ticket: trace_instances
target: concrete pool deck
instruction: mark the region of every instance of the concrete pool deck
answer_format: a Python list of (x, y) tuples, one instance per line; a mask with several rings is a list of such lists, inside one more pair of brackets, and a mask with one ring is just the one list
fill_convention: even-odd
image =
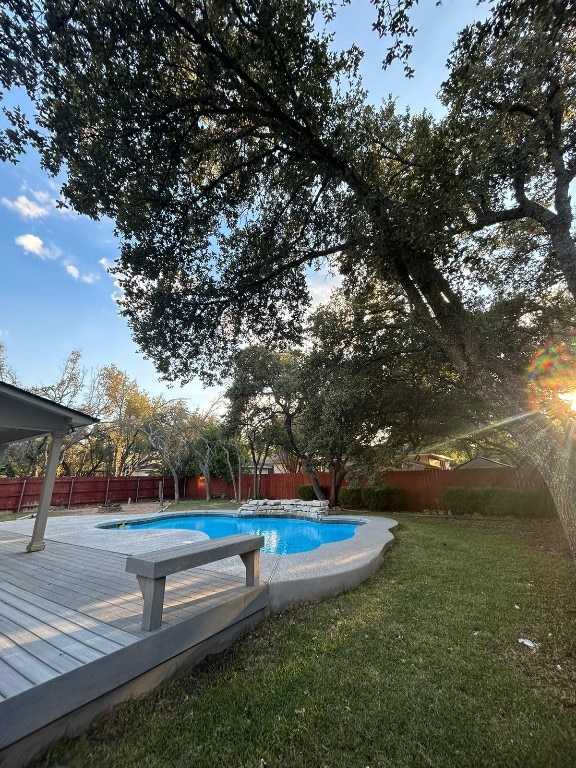
[[(363, 521), (352, 538), (339, 542), (329, 543), (309, 552), (287, 555), (261, 553), (261, 580), (269, 585), (269, 610), (278, 611), (291, 605), (320, 599), (355, 587), (371, 576), (381, 564), (384, 552), (395, 540), (393, 532), (399, 524), (391, 518), (362, 515), (337, 515), (334, 519)], [(49, 517), (45, 539), (48, 547), (52, 541), (127, 555), (141, 554), (151, 550), (176, 546), (208, 538), (204, 533), (182, 529), (160, 530), (122, 530), (98, 527), (113, 522), (159, 519), (159, 514), (128, 514), (101, 513), (92, 515)], [(231, 558), (206, 565), (202, 568), (227, 576), (243, 577), (244, 567), (239, 558)], [(29, 535), (33, 527), (33, 519), (21, 519), (0, 523), (0, 531)], [(211, 512), (198, 512), (204, 515), (217, 516), (227, 513), (223, 510)], [(168, 512), (161, 516), (181, 516), (186, 511)]]

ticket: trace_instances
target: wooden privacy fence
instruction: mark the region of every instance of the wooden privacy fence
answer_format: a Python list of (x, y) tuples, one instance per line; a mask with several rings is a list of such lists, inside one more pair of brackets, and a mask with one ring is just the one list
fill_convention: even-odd
[(451, 487), (480, 488), (484, 487), (505, 488), (520, 490), (531, 490), (542, 494), (543, 503), (551, 509), (555, 509), (554, 503), (540, 473), (533, 467), (521, 467), (515, 468), (466, 468), (450, 470), (392, 471), (385, 473), (382, 483), (402, 490), (401, 508), (408, 511), (441, 510), (446, 508), (442, 502), (444, 489)]
[[(489, 468), (442, 470), (437, 469), (409, 471), (390, 471), (383, 474), (380, 484), (402, 489), (400, 508), (406, 511), (438, 510), (443, 508), (442, 498), (444, 489), (451, 487), (497, 487), (521, 490), (533, 490), (542, 494), (544, 503), (554, 508), (548, 489), (538, 471), (532, 467), (508, 468)], [(261, 479), (261, 492), (263, 497), (269, 499), (296, 498), (298, 486), (311, 484), (308, 475), (295, 473), (263, 475)], [(205, 485), (204, 478), (189, 478), (186, 485), (186, 498), (201, 499), (205, 498)], [(233, 489), (232, 484), (220, 479), (212, 479), (212, 494), (223, 494), (233, 498)], [(242, 479), (242, 499), (251, 497), (254, 484), (253, 475), (244, 475)], [(317, 473), (320, 485), (330, 488), (330, 473)], [(344, 481), (343, 487), (356, 483)]]
[[(174, 480), (170, 477), (60, 477), (56, 479), (50, 506), (59, 507), (67, 507), (102, 504), (113, 502), (125, 502), (129, 499), (134, 502), (159, 499), (159, 485), (163, 483), (163, 494), (165, 499), (174, 499)], [(38, 505), (43, 482), (43, 478), (0, 478), (0, 510), (9, 511), (21, 511)]]
[[(310, 479), (307, 475), (298, 473), (280, 473), (276, 474), (263, 474), (261, 478), (261, 494), (263, 498), (274, 499), (292, 499), (297, 498), (297, 487), (304, 485), (310, 485)], [(192, 477), (187, 479), (186, 484), (185, 497), (192, 499), (206, 499), (206, 486), (204, 477)], [(234, 492), (232, 483), (218, 478), (212, 478), (211, 485), (212, 495), (224, 495), (234, 498)], [(243, 474), (241, 488), (243, 501), (253, 497), (254, 479), (253, 474)], [(330, 474), (326, 472), (317, 474), (320, 484), (329, 488), (330, 484)]]
[[(554, 508), (549, 492), (540, 474), (533, 468), (516, 468), (403, 471), (389, 471), (382, 476), (382, 484), (402, 489), (401, 510), (416, 511), (443, 509), (442, 496), (446, 487), (496, 487), (532, 490), (542, 493), (543, 499)], [(163, 482), (163, 495), (166, 500), (174, 499), (174, 483), (171, 477), (61, 477), (56, 479), (51, 505), (61, 507), (103, 504), (110, 502), (145, 501), (159, 498), (159, 484)], [(17, 511), (38, 506), (43, 478), (0, 478), (0, 510)], [(298, 486), (310, 484), (309, 476), (298, 473), (263, 475), (261, 479), (262, 497), (270, 499), (296, 499)], [(193, 477), (181, 481), (180, 497), (192, 499), (206, 499), (204, 477)], [(233, 484), (219, 478), (212, 478), (212, 494), (233, 497)], [(253, 497), (254, 475), (242, 475), (242, 496), (244, 500)], [(330, 488), (330, 473), (317, 473), (320, 485)]]

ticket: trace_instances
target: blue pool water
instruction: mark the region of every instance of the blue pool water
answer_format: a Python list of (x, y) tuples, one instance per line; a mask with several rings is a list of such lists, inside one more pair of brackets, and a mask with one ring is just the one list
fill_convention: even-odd
[(259, 517), (244, 518), (229, 516), (181, 515), (160, 518), (152, 520), (117, 523), (112, 527), (143, 530), (150, 529), (180, 529), (200, 531), (212, 539), (235, 534), (248, 534), (263, 535), (266, 542), (261, 552), (275, 554), (294, 554), (313, 550), (324, 544), (341, 541), (352, 537), (359, 523), (334, 521), (316, 522), (299, 518)]

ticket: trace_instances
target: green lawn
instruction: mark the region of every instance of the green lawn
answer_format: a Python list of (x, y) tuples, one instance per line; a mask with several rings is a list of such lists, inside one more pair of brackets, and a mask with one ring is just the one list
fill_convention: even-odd
[[(556, 522), (466, 521), (402, 516), (397, 544), (386, 554), (384, 566), (369, 582), (347, 594), (269, 618), (226, 653), (147, 697), (123, 706), (74, 740), (61, 743), (35, 765), (116, 768), (367, 768), (455, 768), (468, 767), (568, 768), (576, 764), (576, 572)], [(539, 644), (534, 651), (517, 642), (524, 637)]]
[(185, 500), (177, 503), (173, 502), (167, 504), (167, 512), (184, 511), (233, 510), (237, 509), (241, 506), (238, 502), (231, 500), (226, 500), (214, 499), (209, 501), (203, 500)]

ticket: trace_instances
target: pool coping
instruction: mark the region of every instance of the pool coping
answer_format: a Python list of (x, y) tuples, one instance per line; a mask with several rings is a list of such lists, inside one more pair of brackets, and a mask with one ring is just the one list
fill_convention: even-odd
[[(366, 515), (356, 516), (322, 515), (326, 521), (362, 521), (353, 537), (343, 541), (329, 543), (309, 552), (286, 555), (261, 553), (261, 580), (269, 584), (270, 604), (269, 609), (273, 612), (282, 610), (292, 605), (314, 601), (354, 588), (371, 576), (381, 565), (384, 553), (395, 541), (393, 532), (398, 526), (397, 521), (390, 518)], [(132, 515), (102, 513), (95, 515), (53, 517), (49, 519), (45, 538), (48, 543), (52, 540), (129, 555), (183, 544), (207, 538), (204, 533), (180, 529), (130, 531), (130, 539), (126, 540), (126, 530), (99, 527), (116, 522), (158, 519), (159, 513)], [(244, 567), (237, 557), (202, 566), (203, 568), (237, 576), (244, 575)], [(22, 519), (0, 523), (0, 529), (25, 535), (32, 533), (33, 520)], [(200, 512), (207, 516), (237, 516), (235, 511), (220, 510)], [(186, 511), (162, 513), (162, 517), (180, 517)]]

